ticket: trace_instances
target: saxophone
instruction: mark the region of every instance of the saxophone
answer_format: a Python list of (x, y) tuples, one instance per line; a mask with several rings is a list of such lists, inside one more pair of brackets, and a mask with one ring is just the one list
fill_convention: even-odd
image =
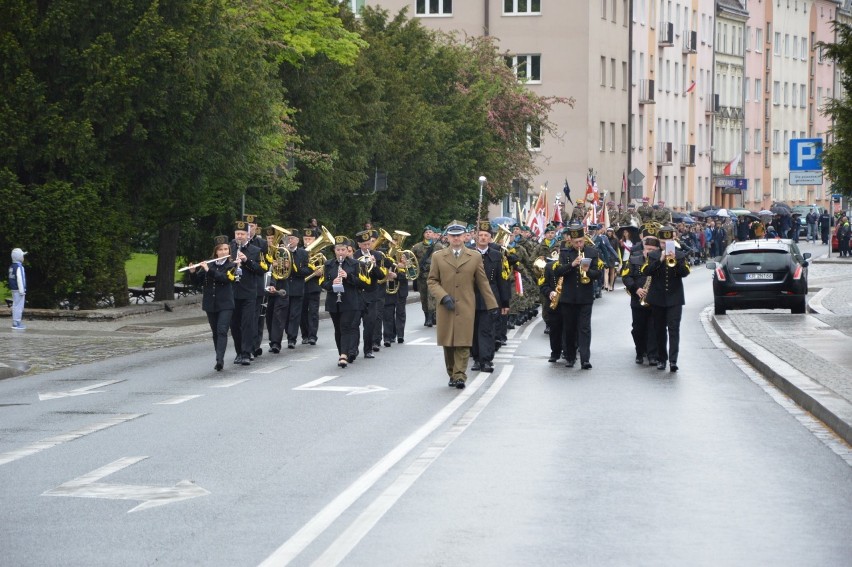
[[(557, 283), (555, 289), (555, 293), (554, 297), (550, 300), (550, 309), (555, 311), (558, 307), (559, 300), (562, 292), (564, 276), (558, 278)], [(558, 265), (558, 262), (554, 264), (554, 265)]]
[[(642, 288), (643, 290), (648, 291), (651, 284), (652, 278), (652, 276), (648, 276)], [(640, 306), (642, 307), (646, 307), (650, 305), (645, 301), (645, 298), (641, 298), (640, 301)]]

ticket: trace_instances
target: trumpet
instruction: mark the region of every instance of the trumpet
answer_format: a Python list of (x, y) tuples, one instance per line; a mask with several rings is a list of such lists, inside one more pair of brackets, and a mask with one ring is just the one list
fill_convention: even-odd
[[(581, 275), (579, 280), (581, 284), (587, 284), (591, 282), (591, 279), (587, 276), (587, 271), (580, 268)], [(578, 267), (582, 265), (582, 263), (585, 258), (583, 250), (578, 251), (578, 257), (580, 260), (580, 264)]]
[(666, 260), (666, 265), (671, 268), (675, 267), (677, 262), (676, 257), (667, 257)]

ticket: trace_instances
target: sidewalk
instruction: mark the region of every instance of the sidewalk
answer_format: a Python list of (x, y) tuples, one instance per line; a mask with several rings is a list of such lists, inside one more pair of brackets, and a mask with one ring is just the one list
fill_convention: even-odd
[(852, 260), (821, 256), (812, 260), (809, 277), (809, 314), (802, 316), (781, 311), (761, 314), (730, 311), (724, 316), (711, 315), (713, 324), (723, 341), (799, 405), (823, 422), (848, 443), (852, 445)]

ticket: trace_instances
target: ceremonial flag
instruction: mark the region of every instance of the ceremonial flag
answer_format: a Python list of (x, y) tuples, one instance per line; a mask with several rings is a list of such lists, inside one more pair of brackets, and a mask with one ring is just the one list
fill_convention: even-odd
[(723, 171), (723, 175), (729, 176), (735, 174), (741, 158), (741, 154), (738, 153), (731, 162), (726, 165)]
[(595, 178), (588, 174), (587, 179), (587, 187), (586, 191), (585, 200), (590, 203), (598, 204), (599, 200), (599, 193)]
[(546, 191), (540, 192), (535, 206), (531, 212), (527, 223), (532, 233), (540, 240), (543, 235), (546, 222), (546, 199), (545, 197)]
[(570, 188), (566, 177), (563, 188), (563, 191), (567, 200), (567, 202), (573, 204), (573, 202), (570, 196)]
[(523, 283), (520, 272), (514, 270), (514, 282), (516, 294), (520, 296), (524, 295)]
[(608, 228), (610, 225), (610, 221), (609, 208), (606, 206), (602, 206), (599, 216), (599, 222), (604, 228)]
[(624, 196), (625, 200), (629, 198), (628, 187), (628, 181), (626, 175), (626, 173), (623, 173), (622, 182), (622, 189)]
[(558, 198), (555, 203), (554, 208), (553, 222), (556, 226), (562, 224), (561, 207)]
[(656, 203), (656, 198), (657, 182), (658, 176), (655, 175), (654, 180), (653, 186), (652, 193), (651, 203)]
[(684, 92), (683, 95), (689, 94), (690, 93), (695, 90), (696, 86), (696, 82), (693, 80), (689, 86)]

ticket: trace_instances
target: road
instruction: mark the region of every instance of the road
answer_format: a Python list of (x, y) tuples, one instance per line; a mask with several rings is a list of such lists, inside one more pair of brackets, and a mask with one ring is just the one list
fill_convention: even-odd
[(634, 364), (627, 295), (622, 291), (608, 293), (593, 309), (592, 371), (547, 363), (549, 349), (540, 319), (512, 332), (508, 345), (499, 351), (494, 374), (471, 374), (467, 390), (449, 389), (433, 330), (422, 327), (418, 304), (410, 304), (407, 341), (339, 370), (329, 320), (322, 323), (319, 344), (259, 357), (251, 367), (227, 366), (223, 373), (213, 372), (212, 346), (206, 343), (142, 352), (38, 375), (0, 381), (0, 552), (7, 565), (465, 565), (849, 565), (852, 554), (852, 466), (831, 449), (818, 425), (804, 426), (794, 410), (709, 335), (710, 271), (697, 267), (688, 280), (678, 374)]

